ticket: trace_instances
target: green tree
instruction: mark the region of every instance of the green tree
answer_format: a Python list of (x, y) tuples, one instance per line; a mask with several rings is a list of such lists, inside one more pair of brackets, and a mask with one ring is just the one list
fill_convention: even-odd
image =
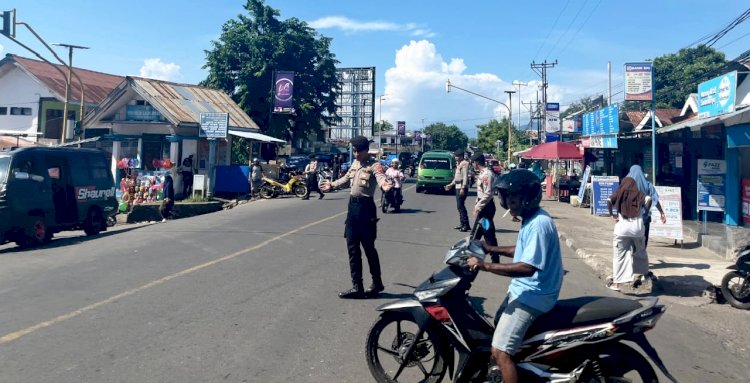
[(665, 54), (654, 59), (654, 66), (655, 70), (654, 81), (656, 92), (657, 107), (664, 108), (682, 108), (689, 94), (696, 92), (699, 83), (722, 74), (718, 69), (725, 66), (726, 62), (724, 53), (702, 44), (693, 48), (685, 48), (676, 53)]
[[(299, 138), (313, 138), (321, 133), (321, 128), (341, 119), (336, 113), (335, 100), (339, 87), (335, 65), (339, 63), (330, 49), (331, 39), (319, 35), (303, 21), (296, 18), (278, 20), (280, 12), (264, 4), (264, 0), (248, 0), (244, 6), (249, 14), (241, 15), (224, 23), (219, 41), (212, 41), (212, 49), (206, 51), (206, 63), (203, 68), (208, 70), (208, 76), (201, 85), (221, 89), (228, 93), (261, 128), (267, 134), (288, 140)], [(294, 115), (270, 114), (273, 96), (272, 85), (274, 71), (295, 71), (293, 102)]]
[(376, 122), (373, 128), (374, 132), (387, 131), (393, 130), (393, 126), (389, 121), (385, 120), (381, 122), (380, 121)]
[(566, 118), (571, 115), (578, 112), (583, 111), (587, 113), (591, 112), (602, 107), (607, 106), (607, 100), (601, 96), (595, 97), (588, 96), (580, 99), (570, 104), (568, 108), (564, 112), (560, 113), (562, 118)]
[[(482, 152), (489, 153), (494, 153), (498, 159), (506, 159), (508, 147), (508, 127), (509, 119), (506, 117), (501, 120), (494, 119), (485, 124), (477, 125), (477, 145)], [(528, 147), (528, 138), (520, 131), (513, 128), (511, 131), (512, 138), (511, 145), (511, 152), (519, 151)], [(499, 153), (498, 151), (497, 140), (502, 141)]]
[(446, 125), (440, 122), (428, 125), (424, 130), (425, 134), (431, 134), (432, 149), (446, 150), (453, 151), (466, 148), (469, 139), (466, 134), (455, 125)]

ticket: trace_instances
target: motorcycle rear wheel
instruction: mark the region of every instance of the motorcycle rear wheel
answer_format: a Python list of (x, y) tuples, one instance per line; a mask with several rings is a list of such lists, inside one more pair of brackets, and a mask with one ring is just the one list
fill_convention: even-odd
[[(406, 313), (384, 312), (373, 325), (368, 334), (366, 345), (366, 357), (369, 370), (378, 383), (405, 382), (436, 383), (441, 381), (445, 375), (447, 367), (443, 355), (442, 343), (430, 327), (417, 339), (418, 326), (411, 315)], [(410, 353), (406, 355), (411, 344), (415, 344)], [(396, 373), (403, 364), (403, 369), (397, 376)]]
[(294, 186), (293, 187), (293, 192), (297, 198), (304, 198), (307, 194), (307, 188), (303, 183), (302, 185), (301, 183)]
[[(601, 372), (607, 383), (619, 383), (623, 382), (642, 383), (658, 383), (658, 378), (653, 368), (647, 359), (634, 349), (622, 343), (617, 343), (604, 350), (600, 353), (598, 362), (600, 366)], [(601, 381), (596, 376), (587, 376), (580, 382), (586, 382), (597, 383)]]
[(273, 198), (275, 195), (274, 188), (269, 185), (262, 185), (259, 190), (259, 194), (262, 198), (267, 199)]
[(723, 277), (721, 285), (721, 290), (724, 297), (729, 304), (736, 308), (746, 310), (750, 309), (750, 281), (748, 281), (747, 276), (737, 271), (731, 271)]

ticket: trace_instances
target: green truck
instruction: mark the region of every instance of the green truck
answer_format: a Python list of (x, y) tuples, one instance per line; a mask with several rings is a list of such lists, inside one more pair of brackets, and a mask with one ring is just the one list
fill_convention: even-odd
[(116, 190), (110, 167), (109, 154), (95, 149), (30, 147), (0, 152), (0, 244), (12, 241), (22, 247), (32, 247), (48, 243), (54, 234), (61, 231), (83, 229), (87, 235), (95, 235), (107, 228), (107, 219), (117, 213), (118, 203), (115, 194)]

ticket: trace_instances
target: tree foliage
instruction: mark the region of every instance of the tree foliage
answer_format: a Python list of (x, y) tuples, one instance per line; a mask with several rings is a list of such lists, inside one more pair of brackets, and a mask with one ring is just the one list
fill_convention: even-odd
[(724, 53), (702, 44), (693, 48), (685, 48), (676, 53), (665, 54), (654, 59), (654, 65), (655, 71), (654, 80), (656, 92), (657, 107), (682, 108), (689, 94), (696, 92), (698, 83), (720, 75), (716, 70), (724, 66), (726, 62)]
[(566, 118), (571, 115), (577, 112), (584, 111), (588, 113), (600, 108), (607, 106), (607, 101), (604, 97), (600, 96), (596, 97), (588, 96), (582, 98), (577, 101), (573, 102), (565, 111), (561, 113), (561, 118)]
[[(477, 145), (482, 152), (489, 153), (494, 153), (498, 159), (502, 159), (507, 158), (508, 142), (508, 129), (509, 119), (506, 117), (501, 120), (494, 119), (486, 124), (477, 125), (478, 133)], [(526, 148), (529, 146), (527, 137), (520, 131), (513, 128), (511, 131), (512, 138), (511, 145), (511, 151), (515, 152)], [(498, 140), (502, 141), (499, 152), (497, 142)]]
[(381, 123), (381, 121), (375, 122), (374, 127), (374, 132), (387, 131), (393, 130), (393, 124), (386, 120), (382, 121)]
[[(338, 62), (330, 49), (331, 39), (321, 36), (304, 22), (296, 18), (278, 20), (280, 12), (264, 4), (264, 0), (248, 0), (244, 6), (249, 14), (241, 15), (224, 23), (219, 41), (212, 41), (212, 49), (206, 51), (206, 63), (203, 68), (208, 69), (209, 75), (202, 85), (225, 90), (235, 101), (267, 134), (289, 140), (302, 137), (315, 137), (323, 127), (341, 119), (336, 114), (335, 100), (339, 88), (335, 66)], [(295, 71), (293, 102), (295, 113), (290, 115), (271, 114), (273, 71)]]
[(446, 125), (441, 122), (428, 125), (424, 130), (424, 134), (431, 134), (432, 149), (453, 151), (466, 148), (469, 139), (466, 134), (455, 125)]

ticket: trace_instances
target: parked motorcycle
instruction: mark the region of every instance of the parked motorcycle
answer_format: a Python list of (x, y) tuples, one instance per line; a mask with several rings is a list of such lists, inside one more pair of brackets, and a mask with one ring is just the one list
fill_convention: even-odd
[[(481, 225), (485, 231), (490, 222), (484, 220), (471, 236), (456, 243), (445, 256), (446, 267), (416, 287), (413, 297), (385, 304), (376, 309), (382, 313), (372, 326), (366, 341), (366, 357), (369, 370), (377, 382), (441, 382), (447, 373), (453, 382), (503, 382), (500, 370), (491, 360), (491, 342), (495, 326), (469, 301), (468, 291), (478, 273), (467, 268), (468, 257), (486, 258), (479, 240)], [(528, 331), (523, 344), (515, 356), (520, 382), (659, 382), (649, 359), (671, 380), (675, 381), (643, 333), (653, 328), (666, 309), (653, 298), (637, 300), (603, 297), (582, 297), (560, 300), (554, 309), (539, 317)], [(644, 356), (624, 341), (634, 342), (644, 352)]]
[(750, 309), (750, 243), (745, 248), (741, 250), (738, 258), (735, 264), (727, 268), (732, 270), (726, 274), (723, 278), (720, 286), (722, 294), (726, 301), (735, 308), (747, 310)]
[(259, 195), (263, 198), (268, 199), (286, 195), (294, 195), (300, 198), (307, 196), (307, 188), (302, 177), (292, 170), (288, 172), (288, 180), (285, 184), (265, 176), (262, 177), (262, 183), (259, 190)]

